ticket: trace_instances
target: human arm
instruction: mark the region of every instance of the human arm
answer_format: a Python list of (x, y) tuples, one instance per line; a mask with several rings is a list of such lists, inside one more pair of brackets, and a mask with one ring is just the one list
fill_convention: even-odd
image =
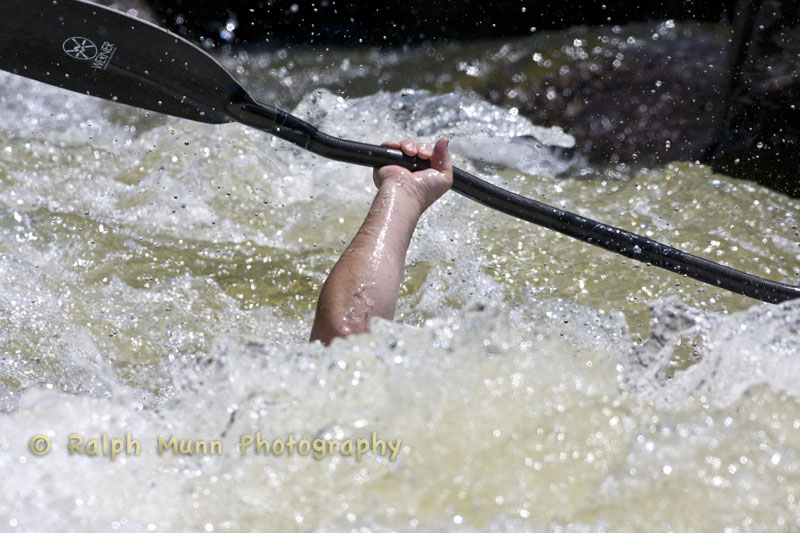
[(417, 143), (407, 140), (397, 143), (384, 143), (384, 146), (401, 149), (405, 154), (431, 160), (431, 168), (414, 172), (396, 165), (385, 166), (375, 170), (373, 176), (378, 191), (363, 224), (334, 267), (322, 288), (311, 333), (311, 341), (318, 340), (327, 345), (335, 338), (368, 331), (370, 318), (376, 316), (391, 320), (394, 316), (407, 249), (421, 213), (452, 186), (453, 174), (448, 151), (448, 139), (442, 138), (432, 147), (426, 143)]

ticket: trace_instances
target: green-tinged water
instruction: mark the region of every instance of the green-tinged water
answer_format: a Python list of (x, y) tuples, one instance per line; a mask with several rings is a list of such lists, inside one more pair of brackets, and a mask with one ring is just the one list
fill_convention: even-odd
[[(375, 322), (373, 332), (323, 346), (307, 343), (319, 288), (364, 216), (374, 193), (369, 169), (327, 161), (238, 125), (211, 126), (136, 111), (0, 73), (0, 469), (0, 530), (172, 531), (792, 531), (800, 528), (800, 404), (800, 304), (767, 305), (618, 256), (500, 214), (450, 192), (423, 216), (409, 251), (396, 323)], [(262, 100), (276, 99), (331, 134), (372, 142), (449, 135), (457, 164), (505, 188), (770, 279), (800, 285), (799, 201), (686, 161), (648, 169), (593, 167), (563, 154), (571, 139), (556, 130), (537, 128), (513, 110), (497, 108), (475, 97), (466, 80), (530, 63), (543, 74), (560, 60), (582, 61), (575, 39), (610, 45), (603, 30), (573, 30), (560, 36), (390, 51), (308, 50), (242, 54), (224, 60)], [(263, 438), (323, 443), (325, 454), (257, 455), (241, 438), (258, 434)], [(113, 459), (69, 452), (71, 433), (86, 441), (130, 437), (140, 442), (139, 455), (126, 450)], [(358, 459), (328, 445), (361, 439), (400, 442), (395, 460), (371, 450)], [(157, 447), (174, 435), (178, 440), (221, 441), (220, 455), (179, 454)], [(37, 457), (28, 446), (37, 433), (51, 439), (50, 453)], [(627, 39), (617, 30), (608, 39)]]

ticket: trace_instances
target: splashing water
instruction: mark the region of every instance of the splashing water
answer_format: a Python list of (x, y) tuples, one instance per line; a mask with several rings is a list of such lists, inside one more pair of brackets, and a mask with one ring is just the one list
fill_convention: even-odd
[[(0, 524), (12, 530), (233, 531), (445, 530), (490, 531), (789, 530), (799, 528), (800, 304), (765, 305), (603, 252), (448, 194), (424, 215), (411, 245), (396, 323), (374, 321), (372, 333), (337, 341), (329, 348), (306, 343), (317, 295), (326, 274), (360, 223), (374, 193), (368, 169), (327, 161), (239, 125), (208, 126), (123, 108), (3, 74), (0, 110), (7, 119), (0, 132), (0, 469)], [(591, 167), (567, 155), (572, 138), (470, 96), (410, 90), (343, 98), (309, 83), (294, 112), (334, 135), (373, 142), (402, 137), (433, 139), (450, 134), (457, 164), (507, 188), (757, 274), (795, 284), (800, 280), (796, 201), (688, 162), (641, 170)], [(240, 453), (241, 436), (259, 433), (265, 439), (401, 439), (396, 459), (370, 451), (362, 456)], [(69, 434), (91, 439), (132, 437), (141, 443), (140, 454), (120, 453), (115, 459), (69, 454)], [(158, 441), (171, 438), (222, 442), (220, 455), (158, 453)], [(39, 433), (52, 441), (48, 455), (32, 455), (28, 442)], [(407, 69), (414, 58), (387, 52), (384, 61)], [(252, 53), (248, 67), (256, 70), (261, 57)]]

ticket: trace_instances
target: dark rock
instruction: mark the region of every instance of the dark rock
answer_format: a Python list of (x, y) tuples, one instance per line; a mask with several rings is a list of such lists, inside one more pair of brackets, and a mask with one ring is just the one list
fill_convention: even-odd
[(738, 61), (732, 66), (734, 70), (725, 114), (721, 118), (717, 141), (708, 151), (707, 158), (716, 170), (759, 182), (796, 197), (800, 197), (800, 0), (767, 0), (754, 10), (755, 17), (750, 26), (743, 29), (742, 43), (744, 48)]
[[(714, 127), (714, 116), (720, 85), (725, 75), (725, 37), (719, 32), (689, 38), (683, 37), (661, 42), (644, 42), (620, 49), (596, 61), (583, 61), (572, 67), (564, 68), (520, 94), (514, 103), (521, 112), (538, 124), (562, 126), (577, 139), (579, 148), (594, 162), (635, 162), (646, 164), (699, 158), (708, 144)], [(488, 97), (498, 103), (505, 103), (503, 93), (488, 91)]]
[[(660, 164), (676, 160), (700, 160), (710, 164), (715, 171), (760, 183), (787, 194), (800, 198), (800, 0), (783, 1), (769, 0), (753, 7), (753, 19), (746, 25), (738, 18), (734, 34), (726, 24), (705, 33), (655, 41), (646, 40), (605, 50), (602, 56), (562, 66), (559, 71), (527, 86), (509, 82), (504, 86), (491, 81), (480, 91), (492, 102), (517, 108), (536, 123), (561, 126), (577, 138), (578, 148), (594, 163), (620, 163)], [(745, 15), (752, 1), (742, 0), (739, 10)]]

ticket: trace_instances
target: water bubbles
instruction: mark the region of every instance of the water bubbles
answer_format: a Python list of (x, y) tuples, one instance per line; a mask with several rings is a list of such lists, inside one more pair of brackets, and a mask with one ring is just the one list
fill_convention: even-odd
[(234, 31), (238, 26), (238, 22), (234, 19), (229, 19), (221, 30), (219, 35), (221, 39), (228, 42), (232, 41), (235, 37)]
[(473, 62), (469, 63), (463, 61), (458, 63), (457, 70), (463, 72), (467, 75), (473, 77), (479, 77), (481, 74), (481, 70), (479, 65), (477, 62)]

